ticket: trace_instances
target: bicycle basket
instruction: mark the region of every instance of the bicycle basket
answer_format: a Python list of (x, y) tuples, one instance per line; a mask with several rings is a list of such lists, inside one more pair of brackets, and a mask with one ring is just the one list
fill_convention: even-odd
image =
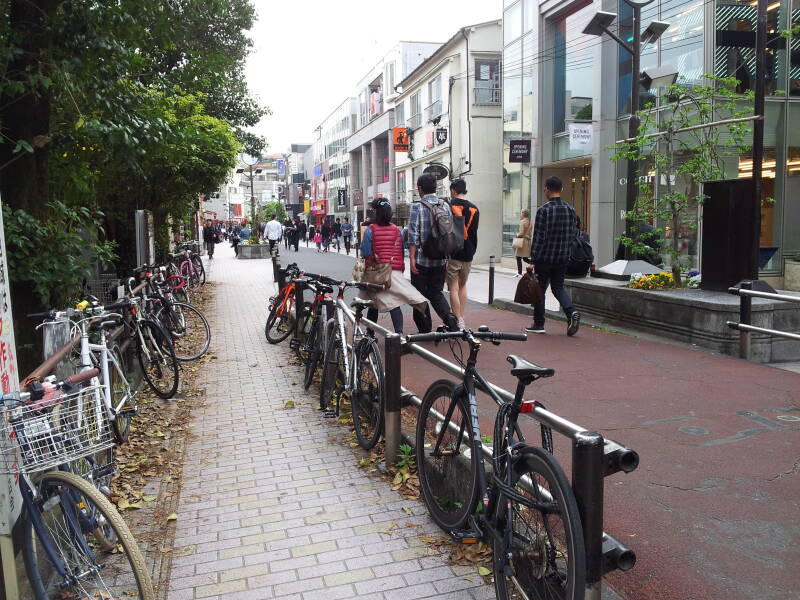
[(0, 447), (0, 472), (16, 474), (31, 473), (46, 470), (109, 448), (114, 445), (102, 400), (104, 385), (85, 387), (78, 392), (40, 400), (4, 408), (2, 421), (0, 425), (0, 438), (4, 442)]

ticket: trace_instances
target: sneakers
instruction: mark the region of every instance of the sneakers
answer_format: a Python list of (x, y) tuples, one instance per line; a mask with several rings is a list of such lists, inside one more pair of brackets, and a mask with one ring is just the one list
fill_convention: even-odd
[(580, 319), (581, 317), (579, 311), (575, 311), (568, 317), (568, 321), (567, 336), (574, 336), (577, 332), (579, 328), (580, 324)]
[(524, 331), (528, 333), (541, 334), (545, 334), (545, 330), (543, 325), (537, 325), (533, 324), (525, 328)]

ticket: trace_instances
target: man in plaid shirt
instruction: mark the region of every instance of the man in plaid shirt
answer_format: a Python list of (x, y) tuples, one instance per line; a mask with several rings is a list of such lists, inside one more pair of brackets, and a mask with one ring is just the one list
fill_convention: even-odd
[(576, 215), (572, 207), (561, 200), (562, 182), (558, 177), (552, 176), (546, 180), (544, 191), (548, 201), (537, 210), (534, 227), (531, 255), (532, 261), (535, 266), (535, 273), (542, 290), (541, 300), (533, 304), (534, 314), (533, 324), (525, 329), (530, 333), (544, 334), (545, 308), (544, 298), (548, 285), (552, 285), (554, 295), (559, 302), (567, 317), (568, 322), (567, 335), (572, 336), (577, 332), (580, 324), (580, 314), (574, 307), (570, 297), (564, 287), (564, 279), (570, 252), (570, 247), (577, 234)]

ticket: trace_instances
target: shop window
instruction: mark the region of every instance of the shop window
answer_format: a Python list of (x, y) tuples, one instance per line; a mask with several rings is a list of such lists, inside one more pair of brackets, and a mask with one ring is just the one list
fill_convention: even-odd
[(506, 10), (505, 11), (503, 17), (503, 29), (504, 45), (506, 45), (520, 37), (522, 33), (522, 3), (521, 0)]
[(593, 58), (594, 37), (583, 34), (582, 30), (596, 12), (596, 7), (588, 5), (552, 23), (552, 34), (554, 94), (553, 133), (566, 132), (569, 123), (578, 120), (578, 115), (586, 116), (587, 106), (591, 106), (594, 94), (593, 83), (594, 79)]

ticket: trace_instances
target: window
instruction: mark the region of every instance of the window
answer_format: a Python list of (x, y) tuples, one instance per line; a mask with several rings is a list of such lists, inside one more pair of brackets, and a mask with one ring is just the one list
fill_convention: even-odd
[(593, 97), (593, 58), (595, 39), (591, 36), (582, 33), (583, 29), (596, 12), (596, 8), (590, 5), (555, 21), (552, 28), (553, 44), (554, 109), (553, 114), (553, 133), (566, 132), (569, 122), (591, 120), (591, 109)]
[(503, 23), (503, 29), (504, 45), (508, 44), (520, 37), (522, 33), (522, 2), (519, 2), (504, 12)]
[(420, 128), (421, 124), (421, 119), (420, 92), (416, 91), (410, 98), (410, 109), (411, 115), (408, 121), (408, 127), (412, 129)]
[(395, 108), (395, 122), (394, 120), (396, 126), (401, 126), (405, 125), (405, 113), (404, 108), (405, 106), (404, 101), (400, 101)]
[(386, 67), (386, 95), (390, 96), (394, 95), (395, 79), (395, 63), (391, 61)]
[(406, 170), (401, 170), (396, 172), (396, 190), (399, 195), (405, 195), (406, 189)]
[(490, 60), (480, 59), (476, 59), (475, 64), (474, 95), (475, 93), (474, 103), (480, 105), (499, 105), (501, 101), (500, 74), (500, 61), (495, 59)]
[(428, 83), (428, 96), (430, 103), (426, 110), (426, 118), (430, 121), (442, 114), (441, 87), (441, 73)]

